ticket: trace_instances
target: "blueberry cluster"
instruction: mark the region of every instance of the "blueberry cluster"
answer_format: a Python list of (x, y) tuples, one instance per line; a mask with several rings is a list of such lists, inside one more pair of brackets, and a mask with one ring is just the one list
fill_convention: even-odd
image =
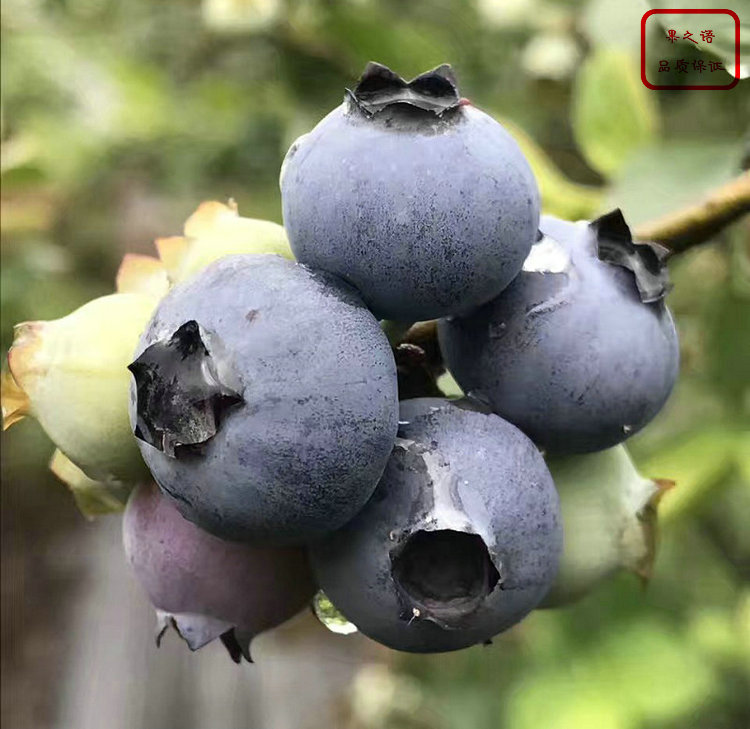
[[(532, 169), (504, 127), (459, 95), (450, 67), (444, 65), (407, 82), (382, 65), (371, 63), (345, 101), (290, 147), (280, 174), (284, 221), (296, 262), (272, 254), (227, 255), (178, 284), (161, 300), (143, 333), (131, 365), (130, 419), (142, 456), (160, 489), (141, 487), (131, 496), (125, 521), (126, 547), (130, 560), (167, 626), (171, 621), (194, 648), (220, 636), (234, 657), (248, 655), (251, 635), (289, 617), (320, 587), (344, 616), (368, 636), (395, 649), (426, 653), (454, 650), (488, 641), (539, 606), (554, 586), (563, 553), (564, 511), (546, 459), (612, 449), (648, 423), (663, 405), (678, 376), (677, 332), (663, 300), (668, 288), (662, 248), (634, 241), (619, 210), (588, 223), (539, 218), (539, 196)], [(393, 349), (378, 320), (397, 322), (396, 329), (438, 318), (439, 350), (466, 397), (450, 401), (433, 389), (399, 402), (399, 378)], [(606, 522), (613, 535), (621, 531), (615, 518)], [(606, 481), (607, 464), (596, 473)]]

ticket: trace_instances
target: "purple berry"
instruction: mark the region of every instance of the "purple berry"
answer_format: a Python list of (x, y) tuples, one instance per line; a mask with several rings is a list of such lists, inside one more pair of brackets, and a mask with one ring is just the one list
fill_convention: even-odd
[(366, 635), (394, 649), (415, 652), (438, 652), (456, 650), (485, 641), (519, 621), (541, 601), (555, 578), (562, 545), (558, 497), (545, 462), (532, 442), (519, 430), (496, 415), (473, 411), (441, 399), (424, 398), (402, 402), (399, 439), (376, 491), (364, 509), (342, 529), (311, 547), (311, 560), (321, 587), (339, 610)]
[(466, 311), (493, 298), (515, 278), (535, 238), (539, 215), (539, 195), (531, 169), (513, 138), (497, 121), (460, 98), (451, 69), (445, 64), (407, 83), (388, 68), (372, 62), (353, 91), (347, 91), (345, 101), (291, 147), (282, 168), (281, 185), (284, 220), (293, 251), (299, 261), (336, 274), (354, 284), (377, 317), (398, 320), (422, 320)]
[(392, 350), (376, 320), (349, 286), (331, 276), (270, 254), (224, 257), (173, 289), (160, 303), (141, 340), (134, 362), (129, 366), (135, 377), (131, 390), (131, 419), (143, 457), (160, 487), (175, 499), (182, 515), (219, 537), (263, 544), (301, 544), (337, 529), (357, 513), (375, 488), (394, 444), (398, 415), (396, 370)]
[(464, 391), (488, 402), (494, 411), (520, 428), (539, 445), (555, 453), (590, 452), (612, 447), (644, 427), (662, 409), (678, 376), (679, 350), (675, 325), (663, 299), (668, 290), (664, 249), (654, 244), (635, 244), (619, 209), (590, 223), (571, 223), (549, 217), (541, 218), (541, 240), (535, 245), (519, 276), (498, 298), (469, 315), (440, 321), (439, 340), (446, 364)]
[(219, 637), (235, 661), (239, 662), (242, 655), (250, 661), (249, 645), (253, 637), (284, 622), (301, 610), (314, 594), (315, 588), (305, 552), (302, 548), (269, 548), (224, 541), (203, 531), (182, 517), (170, 499), (161, 494), (154, 484), (140, 486), (131, 494), (123, 520), (123, 536), (126, 555), (138, 579), (157, 611), (158, 622), (157, 645), (165, 631), (171, 624), (194, 651)]

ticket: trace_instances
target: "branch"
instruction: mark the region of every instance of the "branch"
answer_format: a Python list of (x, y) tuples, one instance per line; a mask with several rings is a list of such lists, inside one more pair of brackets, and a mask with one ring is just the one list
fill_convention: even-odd
[[(637, 239), (653, 241), (666, 246), (675, 254), (681, 253), (710, 239), (728, 225), (750, 212), (750, 172), (745, 172), (738, 177), (713, 191), (699, 203), (637, 227), (634, 234)], [(427, 396), (434, 396), (437, 390), (436, 380), (445, 370), (437, 339), (437, 321), (417, 322), (403, 335), (394, 341), (398, 367), (401, 398)]]
[(667, 215), (652, 222), (643, 224), (635, 229), (635, 238), (661, 243), (670, 249), (674, 253), (681, 253), (694, 246), (705, 242), (717, 234), (725, 227), (750, 211), (750, 172), (745, 172), (738, 177), (713, 191), (702, 201), (698, 204)]

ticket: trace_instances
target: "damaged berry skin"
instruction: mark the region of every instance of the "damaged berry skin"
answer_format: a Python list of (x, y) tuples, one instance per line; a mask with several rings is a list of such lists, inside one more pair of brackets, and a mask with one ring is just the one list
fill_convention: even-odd
[[(492, 299), (516, 277), (535, 237), (539, 214), (539, 195), (533, 174), (517, 144), (500, 123), (467, 102), (461, 102), (449, 66), (437, 68), (408, 84), (378, 64), (369, 65), (358, 85), (343, 102), (289, 149), (282, 169), (281, 186), (284, 221), (297, 260), (340, 276), (355, 285), (377, 317), (405, 321), (424, 320), (466, 311)], [(377, 72), (386, 78), (378, 92), (365, 91)], [(423, 84), (430, 86), (430, 93), (413, 93)], [(422, 102), (438, 108), (419, 108)], [(405, 101), (399, 91), (411, 93)]]
[[(355, 515), (373, 492), (393, 446), (398, 420), (397, 381), (393, 353), (381, 328), (350, 287), (331, 276), (273, 255), (241, 255), (224, 257), (174, 289), (163, 299), (142, 338), (131, 369), (136, 375), (131, 385), (131, 420), (144, 458), (159, 486), (175, 500), (183, 516), (219, 537), (265, 544), (301, 544), (334, 530)], [(160, 370), (162, 377), (153, 377), (154, 367), (170, 357), (176, 371)], [(180, 336), (187, 340), (184, 355), (174, 343)], [(181, 414), (190, 414), (185, 423), (176, 418)], [(195, 380), (200, 372), (207, 373), (204, 381)], [(192, 397), (194, 408), (184, 406)]]
[[(633, 265), (639, 277), (624, 264), (618, 265), (599, 258), (633, 246), (628, 229), (618, 210), (590, 223), (570, 223), (544, 215), (540, 227), (543, 238), (537, 243), (518, 277), (498, 298), (468, 316), (442, 320), (438, 328), (440, 346), (447, 365), (463, 390), (490, 404), (494, 411), (516, 425), (545, 450), (560, 454), (591, 452), (613, 447), (644, 427), (663, 407), (677, 379), (679, 364), (678, 338), (673, 319), (662, 298), (667, 293), (666, 271), (651, 249), (638, 248)], [(641, 267), (643, 260), (654, 270), (650, 272)]]
[(315, 588), (306, 553), (302, 548), (271, 548), (224, 541), (203, 531), (182, 517), (171, 500), (164, 496), (154, 484), (140, 485), (131, 495), (123, 519), (123, 540), (127, 558), (139, 582), (148, 595), (159, 616), (158, 639), (171, 622), (193, 651), (220, 637), (236, 662), (242, 655), (250, 661), (249, 645), (253, 636), (279, 625), (299, 612), (313, 596)]
[(549, 471), (534, 444), (516, 428), (495, 415), (470, 410), (437, 397), (402, 401), (399, 439), (377, 489), (364, 509), (340, 531), (311, 546), (311, 559), (318, 583), (338, 609), (365, 635), (396, 650), (425, 653), (451, 651), (481, 643), (518, 622), (541, 601), (554, 580), (563, 543), (558, 498)]

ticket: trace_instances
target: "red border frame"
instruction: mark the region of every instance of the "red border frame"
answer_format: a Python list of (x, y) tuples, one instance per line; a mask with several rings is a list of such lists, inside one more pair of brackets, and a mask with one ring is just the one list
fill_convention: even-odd
[[(641, 80), (646, 87), (653, 90), (728, 90), (734, 88), (739, 83), (740, 61), (740, 21), (738, 16), (734, 11), (727, 9), (706, 10), (702, 9), (653, 9), (646, 12), (641, 18)], [(650, 83), (646, 76), (646, 22), (649, 17), (656, 14), (728, 14), (735, 20), (735, 69), (734, 78), (730, 84), (726, 85), (655, 85)]]

